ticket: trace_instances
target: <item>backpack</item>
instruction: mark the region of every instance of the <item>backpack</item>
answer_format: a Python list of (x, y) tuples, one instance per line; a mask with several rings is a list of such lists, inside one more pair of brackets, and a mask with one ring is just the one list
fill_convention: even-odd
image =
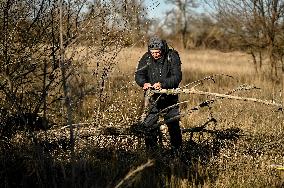
[(168, 44), (167, 44), (166, 40), (162, 40), (164, 48), (163, 50), (166, 54), (167, 52), (167, 59), (170, 64), (172, 61), (172, 55), (175, 53), (179, 58), (179, 54), (178, 51), (177, 51), (173, 48), (169, 48)]

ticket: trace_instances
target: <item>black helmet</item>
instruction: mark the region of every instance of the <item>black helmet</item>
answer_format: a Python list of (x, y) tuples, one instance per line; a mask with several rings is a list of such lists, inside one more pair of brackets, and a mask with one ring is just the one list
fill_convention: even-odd
[(148, 46), (148, 50), (163, 50), (164, 48), (164, 44), (162, 40), (158, 37), (156, 36), (154, 36), (150, 38)]

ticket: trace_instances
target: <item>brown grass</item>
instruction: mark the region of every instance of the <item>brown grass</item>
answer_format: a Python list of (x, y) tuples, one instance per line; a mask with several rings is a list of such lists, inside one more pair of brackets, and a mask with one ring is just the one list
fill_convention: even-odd
[[(130, 125), (137, 121), (142, 113), (143, 102), (143, 91), (134, 82), (134, 72), (138, 62), (146, 50), (138, 47), (122, 50), (117, 59), (118, 63), (108, 80), (101, 100), (92, 94), (85, 97), (80, 107), (74, 110), (75, 122), (96, 122), (89, 125), (83, 125), (75, 130), (77, 138), (76, 142), (75, 183), (74, 187), (114, 187), (127, 180), (126, 184), (132, 187), (222, 187), (280, 187), (284, 185), (283, 173), (275, 168), (271, 168), (272, 164), (284, 165), (283, 127), (283, 113), (274, 107), (256, 103), (223, 99), (216, 100), (209, 108), (205, 107), (200, 110), (182, 118), (181, 125), (184, 129), (204, 124), (211, 117), (216, 119), (218, 123), (208, 125), (207, 129), (214, 133), (194, 133), (191, 141), (188, 133), (183, 134), (183, 154), (178, 158), (173, 158), (167, 147), (149, 155), (145, 151), (143, 140), (134, 136), (103, 136), (91, 136), (98, 130), (98, 126), (125, 126)], [(70, 177), (71, 172), (69, 148), (66, 144), (69, 134), (68, 129), (55, 128), (47, 132), (37, 135), (43, 142), (38, 146), (26, 137), (19, 139), (15, 137), (11, 142), (1, 141), (0, 148), (2, 153), (0, 163), (4, 167), (3, 180), (0, 186), (11, 187), (19, 186), (30, 187), (35, 184), (43, 187), (52, 182), (52, 187), (70, 187), (72, 181)], [(180, 50), (183, 74), (182, 86), (210, 75), (221, 74), (230, 75), (234, 77), (218, 76), (213, 80), (206, 80), (196, 88), (201, 90), (221, 93), (225, 93), (243, 84), (254, 85), (262, 89), (236, 92), (234, 95), (264, 99), (280, 103), (281, 99), (280, 92), (281, 88), (279, 80), (270, 79), (267, 73), (259, 75), (254, 74), (253, 65), (248, 55), (240, 52), (225, 53), (212, 50)], [(181, 94), (180, 101), (189, 100), (188, 104), (181, 105), (181, 111), (184, 112), (203, 101), (210, 98), (204, 96)], [(146, 162), (150, 158), (155, 158), (155, 164), (135, 174), (135, 178), (129, 174)], [(92, 68), (92, 58), (82, 69)], [(90, 85), (94, 78), (91, 74), (85, 77)], [(43, 152), (38, 148), (46, 148)], [(17, 176), (22, 173), (22, 177)]]
[[(186, 128), (195, 126), (204, 122), (208, 119), (209, 115), (217, 119), (217, 125), (209, 128), (220, 130), (232, 128), (239, 128), (243, 135), (236, 141), (222, 144), (218, 156), (209, 160), (214, 167), (209, 166), (206, 173), (217, 175), (217, 179), (212, 179), (208, 178), (203, 185), (209, 187), (278, 187), (282, 185), (283, 180), (278, 174), (277, 170), (268, 167), (272, 164), (284, 164), (283, 158), (284, 148), (280, 145), (283, 140), (283, 113), (272, 107), (260, 104), (223, 99), (215, 102), (210, 110), (202, 110), (189, 116), (182, 118), (182, 126)], [(185, 51), (181, 50), (180, 55), (182, 63), (183, 77), (182, 85), (215, 74), (225, 74), (233, 76), (233, 78), (222, 76), (216, 78), (215, 83), (211, 81), (206, 81), (198, 89), (222, 93), (246, 83), (254, 85), (262, 89), (235, 93), (236, 95), (271, 100), (281, 103), (281, 98), (280, 94), (281, 90), (280, 82), (269, 79), (265, 74), (260, 75), (256, 75), (250, 57), (246, 54), (239, 52), (224, 53), (213, 50), (191, 50)], [(132, 76), (139, 59), (144, 53), (143, 49), (126, 50), (120, 57), (119, 70)], [(178, 178), (173, 175), (170, 179), (170, 187), (189, 187), (194, 186), (194, 182)], [(198, 96), (188, 96), (183, 93), (180, 97), (181, 101), (190, 99), (192, 101), (187, 105), (182, 107), (183, 111), (201, 102), (206, 98)], [(204, 141), (213, 138), (205, 134), (203, 137)], [(198, 140), (198, 134), (194, 138)], [(130, 78), (130, 82), (134, 78)], [(188, 139), (184, 136), (184, 140)]]

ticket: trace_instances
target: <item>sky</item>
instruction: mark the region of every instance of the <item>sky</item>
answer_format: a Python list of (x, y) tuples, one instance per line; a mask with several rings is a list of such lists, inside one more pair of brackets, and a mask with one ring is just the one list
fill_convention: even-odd
[[(150, 20), (151, 18), (155, 19), (156, 18), (163, 19), (163, 18), (165, 15), (166, 11), (170, 11), (168, 10), (172, 9), (172, 5), (167, 4), (166, 5), (165, 0), (145, 0), (145, 5), (148, 9), (149, 15)], [(196, 11), (200, 13), (208, 13), (208, 9), (209, 10), (211, 9), (207, 6), (204, 5), (197, 8)]]
[(166, 4), (164, 0), (145, 0), (145, 5), (148, 9), (149, 15), (150, 20), (152, 18), (158, 18), (162, 19), (166, 12), (167, 11), (171, 9), (171, 6), (167, 4)]

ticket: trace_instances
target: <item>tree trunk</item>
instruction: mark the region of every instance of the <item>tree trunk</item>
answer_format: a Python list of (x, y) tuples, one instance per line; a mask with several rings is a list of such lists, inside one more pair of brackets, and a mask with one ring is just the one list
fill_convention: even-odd
[(64, 94), (64, 101), (65, 107), (67, 111), (67, 125), (71, 126), (70, 127), (70, 139), (71, 157), (72, 179), (72, 186), (76, 185), (75, 184), (75, 173), (74, 164), (75, 160), (74, 145), (74, 134), (72, 122), (72, 113), (70, 97), (69, 95), (67, 81), (66, 72), (65, 55), (65, 51), (63, 43), (63, 0), (60, 0), (60, 7), (59, 5), (60, 11), (60, 65), (62, 77), (63, 90)]
[(256, 74), (258, 74), (258, 67), (256, 58), (255, 53), (251, 50), (250, 54), (251, 54), (253, 61), (254, 66)]

